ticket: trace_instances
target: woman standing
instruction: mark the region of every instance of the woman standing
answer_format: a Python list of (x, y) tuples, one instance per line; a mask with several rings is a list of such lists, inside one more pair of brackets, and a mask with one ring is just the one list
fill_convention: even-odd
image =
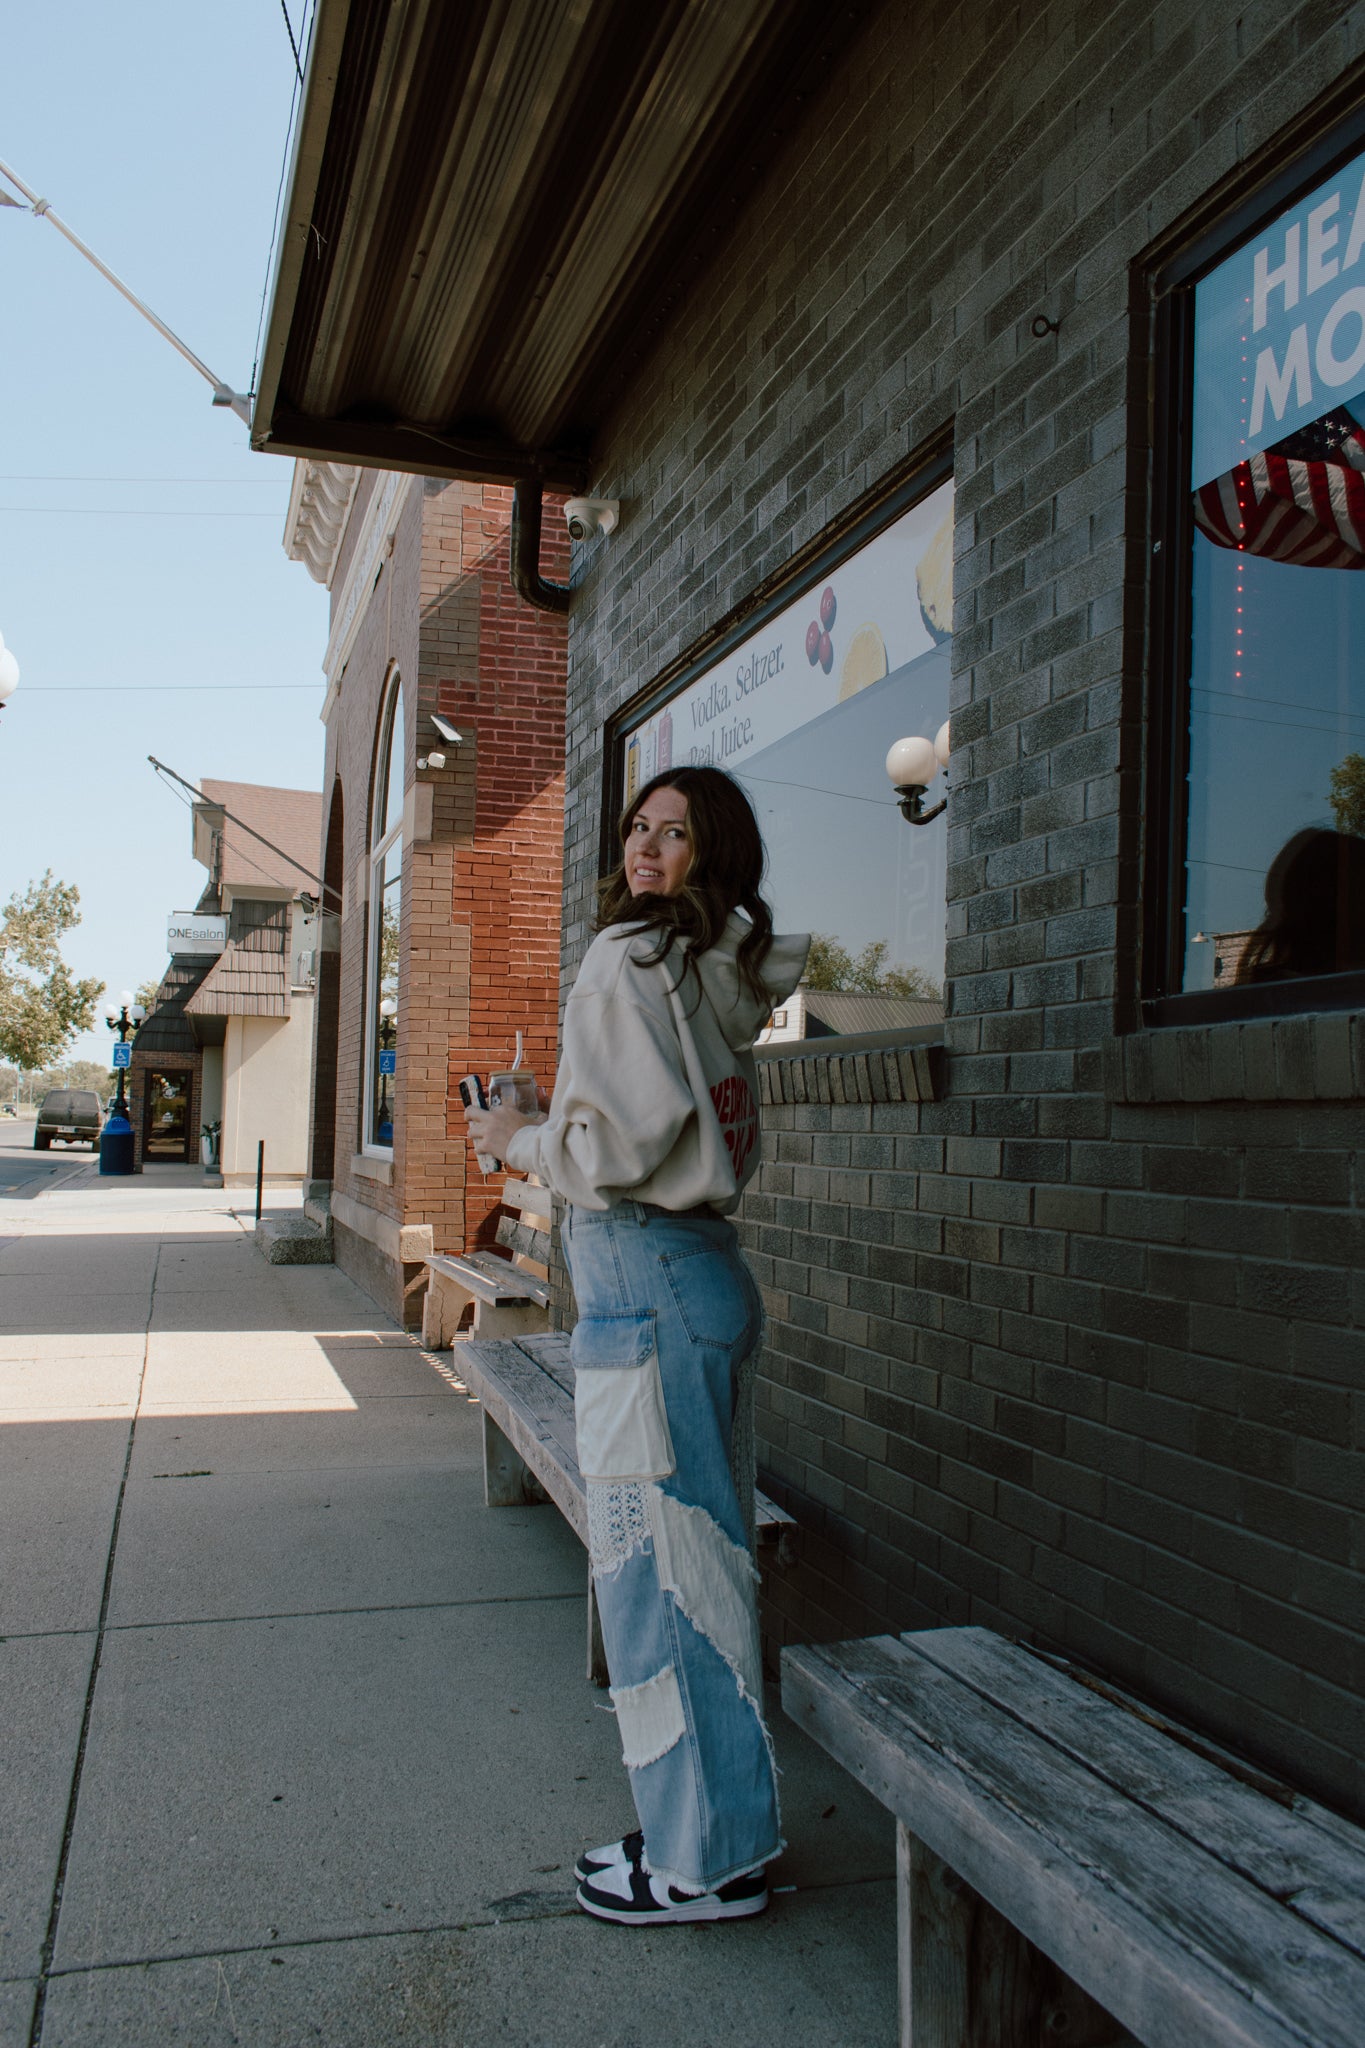
[(763, 1718), (752, 1537), (751, 1371), (761, 1329), (761, 1304), (728, 1218), (759, 1161), (754, 1041), (776, 1003), (792, 992), (804, 967), (808, 938), (776, 938), (760, 891), (764, 853), (755, 817), (740, 787), (719, 769), (687, 766), (651, 780), (622, 819), (623, 862), (601, 887), (598, 929), (566, 1007), (561, 1062), (548, 1118), (534, 1122), (507, 1108), (467, 1114), (474, 1145), (538, 1176), (569, 1204), (562, 1233), (579, 1315), (572, 1339), (578, 1456), (587, 1491), (590, 1555), (615, 1708), (641, 1830), (579, 1859), (579, 1902), (591, 1915), (632, 1925), (750, 1916), (767, 1906), (766, 1865), (781, 1849), (771, 1746)]

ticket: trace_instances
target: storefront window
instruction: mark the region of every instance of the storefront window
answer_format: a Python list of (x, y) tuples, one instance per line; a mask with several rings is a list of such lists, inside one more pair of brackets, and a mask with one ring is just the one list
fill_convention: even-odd
[(1193, 524), (1186, 703), (1187, 775), (1181, 987), (1187, 992), (1263, 986), (1365, 969), (1365, 674), (1365, 302), (1365, 156), (1358, 155), (1209, 270), (1193, 287), (1193, 392), (1188, 511)]
[(369, 954), (366, 983), (367, 997), (364, 1107), (365, 1148), (391, 1151), (397, 1103), (396, 1049), (402, 849), (404, 746), (401, 679), (393, 674), (384, 706), (374, 788), (369, 887)]
[(778, 928), (817, 934), (806, 984), (770, 1037), (892, 1030), (941, 1020), (946, 926), (946, 816), (917, 829), (902, 818), (884, 766), (889, 747), (908, 736), (934, 740), (948, 716), (952, 607), (952, 484), (947, 480), (769, 614), (767, 621), (630, 726), (621, 738), (625, 802), (657, 773), (684, 763), (712, 762), (733, 772), (753, 801), (769, 852), (768, 894)]

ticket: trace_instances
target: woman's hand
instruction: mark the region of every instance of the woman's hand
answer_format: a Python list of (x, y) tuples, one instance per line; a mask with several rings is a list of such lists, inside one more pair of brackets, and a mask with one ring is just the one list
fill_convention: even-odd
[(467, 1108), (465, 1113), (469, 1136), (476, 1150), (501, 1160), (505, 1159), (507, 1146), (517, 1131), (529, 1124), (541, 1120), (526, 1116), (509, 1105), (484, 1110), (474, 1107)]

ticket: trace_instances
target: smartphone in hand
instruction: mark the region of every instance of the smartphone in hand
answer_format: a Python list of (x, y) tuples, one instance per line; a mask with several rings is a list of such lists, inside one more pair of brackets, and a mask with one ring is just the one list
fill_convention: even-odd
[[(483, 1085), (477, 1074), (468, 1074), (458, 1084), (461, 1098), (466, 1108), (475, 1107), (486, 1109), (488, 1104)], [(500, 1161), (493, 1155), (476, 1151), (476, 1161), (481, 1171), (486, 1175), (491, 1174), (499, 1168)]]

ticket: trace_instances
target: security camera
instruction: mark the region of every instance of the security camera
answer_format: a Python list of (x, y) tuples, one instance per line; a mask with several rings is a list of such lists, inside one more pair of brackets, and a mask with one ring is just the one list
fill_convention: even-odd
[(418, 758), (417, 765), (419, 769), (442, 769), (446, 766), (447, 758), (446, 753), (433, 750), (426, 755)]
[(453, 725), (450, 721), (435, 712), (429, 714), (432, 722), (442, 739), (452, 745), (463, 745), (463, 736)]
[(610, 535), (615, 529), (619, 521), (620, 501), (585, 498), (571, 498), (565, 502), (564, 513), (571, 540), (582, 542), (597, 532)]

